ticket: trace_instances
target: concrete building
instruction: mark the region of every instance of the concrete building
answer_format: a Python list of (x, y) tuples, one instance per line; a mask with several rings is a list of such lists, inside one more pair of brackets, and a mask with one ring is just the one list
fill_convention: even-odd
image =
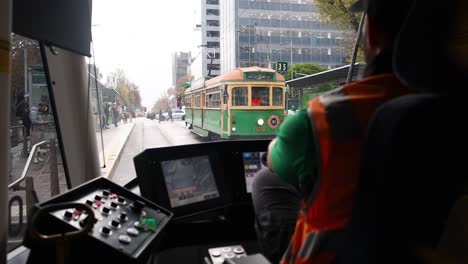
[(270, 67), (277, 62), (288, 62), (289, 66), (300, 63), (310, 63), (322, 66), (329, 69), (345, 65), (348, 56), (344, 52), (342, 32), (320, 20), (318, 10), (313, 0), (224, 0), (220, 2), (221, 50), (221, 72), (226, 72), (237, 67), (247, 67), (251, 66)]
[(202, 76), (210, 78), (218, 76), (220, 72), (220, 2), (225, 0), (201, 0), (201, 18), (202, 16), (201, 25), (201, 42), (199, 46), (201, 52), (200, 56), (201, 58)]
[(172, 70), (173, 76), (173, 86), (176, 87), (177, 81), (180, 77), (184, 77), (188, 74), (189, 70), (188, 68), (191, 62), (191, 53), (189, 52), (177, 52), (173, 54), (173, 59), (172, 63), (173, 71)]

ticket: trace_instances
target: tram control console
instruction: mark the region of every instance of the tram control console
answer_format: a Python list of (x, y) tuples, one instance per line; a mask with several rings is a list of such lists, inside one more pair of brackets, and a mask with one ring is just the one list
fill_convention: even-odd
[(170, 211), (102, 177), (86, 183), (48, 201), (35, 206), (33, 216), (25, 236), (24, 244), (31, 249), (29, 263), (145, 263), (154, 250), (160, 240), (162, 231), (169, 222), (173, 215)]

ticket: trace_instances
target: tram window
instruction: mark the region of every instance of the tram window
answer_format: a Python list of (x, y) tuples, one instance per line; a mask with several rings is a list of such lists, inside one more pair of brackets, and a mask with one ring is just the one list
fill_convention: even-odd
[[(11, 42), (12, 48), (11, 90), (14, 95), (10, 127), (10, 174), (8, 178), (8, 184), (10, 185), (21, 177), (22, 172), (27, 165), (28, 155), (33, 156), (26, 179), (16, 186), (12, 186), (8, 190), (11, 218), (8, 228), (8, 239), (7, 248), (9, 252), (20, 245), (24, 229), (20, 227), (26, 223), (28, 210), (26, 200), (33, 200), (36, 194), (39, 202), (43, 202), (58, 194), (68, 190), (67, 177), (63, 163), (54, 116), (56, 114), (52, 108), (52, 99), (49, 94), (45, 71), (38, 42), (13, 33)], [(17, 188), (26, 184), (30, 179), (34, 182), (33, 189), (24, 191)], [(32, 154), (32, 146), (43, 141), (46, 142), (41, 145)], [(7, 214), (0, 217), (8, 218)]]
[(232, 105), (235, 106), (247, 106), (248, 104), (248, 87), (236, 87), (232, 89), (233, 98), (232, 101)]
[(195, 96), (195, 100), (194, 105), (195, 103), (194, 107), (201, 107), (201, 96), (199, 95), (197, 96)]
[(252, 106), (269, 106), (269, 94), (270, 88), (268, 87), (252, 87), (252, 99), (251, 97), (252, 102)]
[(186, 97), (185, 100), (185, 106), (188, 108), (192, 107), (191, 106), (191, 97)]
[(283, 89), (279, 87), (274, 87), (273, 90), (273, 106), (279, 106), (283, 104)]
[(221, 103), (221, 98), (219, 93), (215, 93), (217, 94), (210, 94), (206, 96), (206, 107), (209, 108), (219, 108)]

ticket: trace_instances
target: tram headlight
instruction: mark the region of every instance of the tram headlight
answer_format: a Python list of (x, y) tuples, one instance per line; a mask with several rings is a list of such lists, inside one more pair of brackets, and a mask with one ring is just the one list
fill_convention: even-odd
[(235, 132), (236, 131), (236, 127), (232, 127), (232, 131)]
[(258, 125), (261, 126), (264, 124), (264, 120), (262, 119), (258, 119), (257, 122)]

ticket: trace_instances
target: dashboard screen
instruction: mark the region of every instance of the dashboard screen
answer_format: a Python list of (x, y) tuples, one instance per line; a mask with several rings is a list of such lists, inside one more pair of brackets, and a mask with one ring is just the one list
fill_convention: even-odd
[(262, 155), (266, 154), (266, 152), (244, 152), (243, 154), (244, 174), (245, 172), (246, 188), (248, 193), (251, 193), (251, 188), (253, 179), (257, 172), (263, 168), (265, 168), (261, 160), (262, 159)]
[(177, 207), (203, 201), (213, 199), (219, 197), (219, 193), (210, 162), (209, 156), (199, 156), (187, 158), (167, 161), (162, 161), (161, 164), (163, 174), (170, 201), (171, 207)]

